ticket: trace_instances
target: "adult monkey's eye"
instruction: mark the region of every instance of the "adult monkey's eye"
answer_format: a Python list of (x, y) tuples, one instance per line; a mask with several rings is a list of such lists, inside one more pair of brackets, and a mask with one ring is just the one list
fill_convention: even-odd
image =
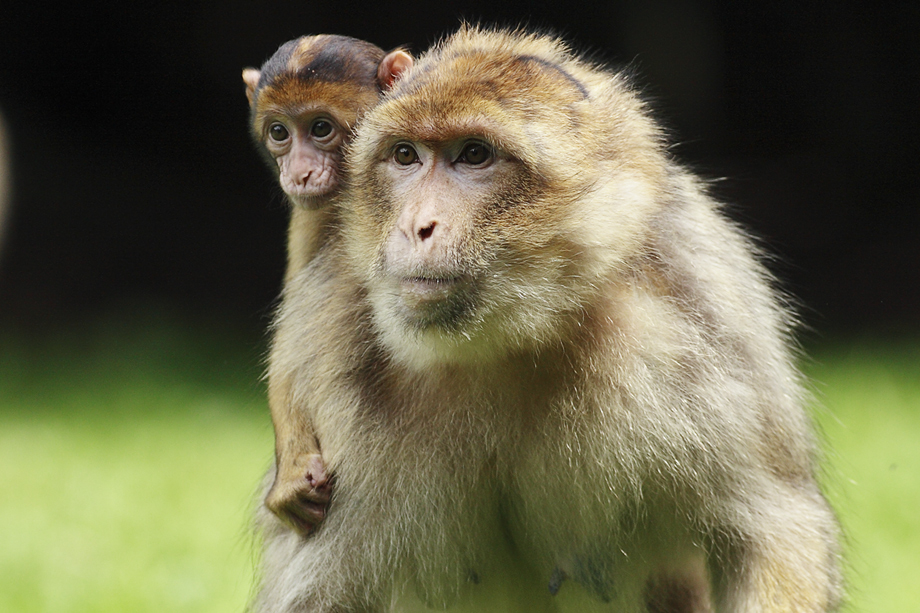
[(480, 165), (489, 161), (493, 155), (490, 147), (484, 143), (480, 142), (471, 142), (466, 145), (461, 153), (460, 160), (468, 163), (472, 165)]
[(312, 124), (311, 129), (311, 134), (319, 139), (327, 136), (333, 131), (333, 126), (331, 122), (323, 119), (319, 119)]
[(277, 122), (272, 124), (269, 128), (269, 135), (272, 140), (277, 142), (281, 142), (285, 140), (289, 137), (289, 133), (287, 129), (283, 124)]
[(394, 155), (396, 162), (401, 165), (410, 165), (418, 160), (418, 155), (414, 148), (406, 144), (401, 144), (396, 147)]

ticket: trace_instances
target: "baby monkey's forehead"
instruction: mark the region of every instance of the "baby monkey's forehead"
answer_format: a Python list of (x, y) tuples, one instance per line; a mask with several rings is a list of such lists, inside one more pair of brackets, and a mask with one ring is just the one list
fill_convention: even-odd
[(286, 75), (276, 79), (258, 92), (258, 103), (267, 106), (287, 107), (291, 105), (300, 106), (320, 103), (326, 106), (334, 106), (346, 108), (372, 103), (377, 100), (378, 95), (376, 87), (370, 88), (363, 84), (352, 81), (334, 81), (306, 80), (294, 76)]
[(257, 95), (257, 111), (256, 122), (264, 121), (268, 117), (274, 115), (283, 115), (294, 117), (316, 112), (324, 112), (332, 114), (334, 118), (350, 127), (356, 120), (359, 108), (367, 107), (376, 102), (378, 96), (376, 87), (372, 88), (350, 81), (329, 82), (325, 81), (307, 81), (297, 78), (290, 77), (277, 79), (259, 91)]
[(282, 45), (273, 57), (268, 60), (263, 67), (263, 72), (271, 79), (287, 74), (301, 79), (327, 81), (351, 80), (373, 83), (378, 65), (383, 56), (383, 51), (375, 46), (360, 40), (336, 35), (319, 35), (305, 37)]

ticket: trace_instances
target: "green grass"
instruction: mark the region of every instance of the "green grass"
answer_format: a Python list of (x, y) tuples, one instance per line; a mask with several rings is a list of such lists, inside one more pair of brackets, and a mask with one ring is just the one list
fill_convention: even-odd
[(220, 340), (216, 334), (153, 321), (137, 330), (116, 323), (57, 340), (28, 341), (0, 335), (0, 612), (242, 612), (252, 585), (253, 547), (247, 528), (256, 486), (272, 455), (272, 435), (259, 376), (260, 349), (247, 343)]
[(815, 382), (823, 409), (818, 416), (828, 448), (827, 490), (846, 531), (852, 611), (879, 613), (913, 611), (920, 607), (920, 583), (916, 579), (920, 569), (920, 341), (901, 340), (893, 343), (865, 342), (839, 343), (816, 352), (814, 362), (808, 370)]
[[(260, 375), (261, 347), (233, 333), (233, 326), (205, 325), (146, 317), (140, 323), (109, 320), (70, 334), (30, 335), (0, 331), (0, 612), (241, 612), (250, 595), (255, 554), (248, 524), (258, 482), (272, 455), (272, 436)], [(846, 529), (853, 611), (898, 612), (913, 610), (920, 599), (916, 577), (920, 568), (920, 345), (901, 344), (845, 343), (818, 347), (809, 366), (823, 406), (817, 417), (829, 446), (826, 485)]]

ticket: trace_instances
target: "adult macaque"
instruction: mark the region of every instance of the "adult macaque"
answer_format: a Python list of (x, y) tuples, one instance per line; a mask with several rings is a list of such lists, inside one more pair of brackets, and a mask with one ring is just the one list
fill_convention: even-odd
[(837, 523), (815, 481), (815, 446), (787, 336), (793, 322), (745, 235), (723, 217), (700, 181), (670, 158), (660, 131), (623, 77), (580, 60), (557, 40), (537, 35), (466, 27), (427, 53), (362, 120), (349, 152), (350, 187), (334, 205), (341, 215), (324, 247), (288, 285), (278, 319), (270, 378), (289, 387), (291, 398), (312, 407), (324, 458), (336, 478), (334, 507), (311, 539), (304, 539), (264, 512), (264, 569), (255, 611), (402, 611), (416, 606), (471, 611), (680, 611), (812, 612), (836, 610), (842, 598)]
[[(305, 36), (283, 44), (260, 69), (248, 68), (242, 71), (251, 110), (251, 129), (254, 139), (292, 205), (288, 239), (287, 282), (302, 271), (327, 238), (337, 216), (330, 204), (338, 193), (343, 177), (343, 151), (358, 120), (413, 62), (401, 48), (388, 53), (365, 41), (337, 35)], [(307, 535), (324, 516), (332, 488), (313, 431), (309, 408), (291, 398), (289, 386), (270, 383), (269, 399), (276, 436), (276, 469), (273, 485), (266, 497), (266, 506), (300, 532)]]

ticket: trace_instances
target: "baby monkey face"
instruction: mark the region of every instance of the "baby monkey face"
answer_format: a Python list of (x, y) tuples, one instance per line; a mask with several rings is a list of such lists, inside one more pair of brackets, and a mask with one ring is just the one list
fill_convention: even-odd
[(329, 113), (318, 110), (296, 115), (278, 114), (267, 121), (263, 142), (268, 153), (277, 164), (281, 187), (294, 204), (311, 208), (316, 199), (331, 195), (340, 183), (339, 169), (341, 162), (341, 148), (347, 141), (348, 132)]

